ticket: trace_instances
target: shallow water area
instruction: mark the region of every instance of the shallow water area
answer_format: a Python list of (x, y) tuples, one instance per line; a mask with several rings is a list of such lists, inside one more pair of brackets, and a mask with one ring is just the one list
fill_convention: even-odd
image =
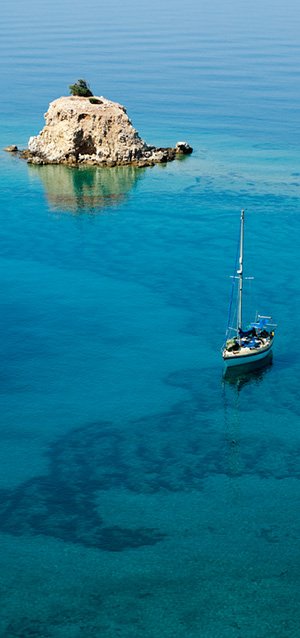
[[(13, 143), (25, 148), (29, 136), (39, 133), (49, 101), (68, 92), (68, 84), (84, 76), (96, 92), (125, 105), (135, 127), (149, 144), (172, 146), (181, 138), (194, 146), (193, 156), (144, 170), (131, 167), (104, 169), (31, 166), (11, 154), (0, 152), (1, 277), (0, 468), (1, 599), (0, 634), (4, 638), (71, 638), (88, 637), (203, 638), (294, 638), (299, 635), (299, 401), (298, 326), (299, 146), (299, 43), (299, 8), (290, 0), (287, 5), (223, 3), (172, 2), (122, 5), (116, 0), (106, 7), (88, 0), (85, 9), (69, 1), (42, 6), (32, 0), (24, 6), (14, 0), (3, 8), (1, 51), (7, 62), (1, 68), (8, 98), (1, 101), (1, 147)], [(257, 309), (278, 322), (272, 361), (260, 370), (223, 377), (221, 350), (224, 340), (241, 208), (246, 208), (245, 274), (255, 278), (245, 282), (245, 316), (251, 321)]]

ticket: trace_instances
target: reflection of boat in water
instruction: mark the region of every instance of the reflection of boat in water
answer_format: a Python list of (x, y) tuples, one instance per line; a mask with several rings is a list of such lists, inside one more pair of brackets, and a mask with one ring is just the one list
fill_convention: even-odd
[[(239, 266), (235, 270), (236, 274), (234, 275), (227, 330), (226, 335), (226, 340), (222, 350), (222, 354), (226, 370), (228, 369), (247, 366), (253, 368), (265, 363), (271, 354), (274, 338), (274, 325), (270, 316), (256, 314), (255, 322), (251, 323), (247, 330), (243, 330), (243, 319), (242, 315), (243, 305), (243, 271), (244, 249), (244, 212), (242, 209), (241, 213), (239, 247)], [(234, 327), (234, 306), (233, 301), (235, 289), (234, 282), (238, 283), (236, 311), (236, 324)]]
[[(272, 351), (268, 357), (258, 362), (256, 366), (238, 366), (228, 369), (222, 377), (222, 392), (224, 416), (225, 462), (226, 466), (225, 473), (230, 480), (230, 499), (240, 499), (239, 483), (232, 480), (241, 476), (245, 470), (245, 465), (249, 451), (248, 446), (249, 442), (245, 443), (245, 422), (247, 422), (244, 410), (249, 410), (249, 401), (250, 397), (263, 397), (266, 387), (270, 388), (270, 378), (267, 379), (272, 369)], [(251, 401), (254, 415), (256, 408), (256, 404)], [(251, 422), (252, 416), (249, 417)]]
[(248, 385), (260, 383), (269, 369), (271, 368), (273, 360), (273, 354), (271, 350), (268, 356), (258, 361), (254, 367), (252, 364), (246, 364), (239, 366), (227, 368), (223, 376), (223, 381), (230, 386), (236, 388), (238, 392), (245, 386)]
[(144, 169), (130, 166), (106, 168), (92, 167), (69, 167), (65, 165), (49, 165), (37, 166), (29, 163), (28, 168), (31, 175), (37, 176), (43, 182), (49, 204), (53, 210), (77, 213), (89, 211), (96, 212), (100, 209), (111, 206), (123, 200), (143, 175)]

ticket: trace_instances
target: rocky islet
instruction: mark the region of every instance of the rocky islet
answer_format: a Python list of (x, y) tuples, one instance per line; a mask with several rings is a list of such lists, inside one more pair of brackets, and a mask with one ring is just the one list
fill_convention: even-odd
[[(46, 123), (42, 131), (36, 136), (30, 137), (27, 150), (21, 152), (21, 156), (30, 163), (37, 164), (53, 164), (109, 166), (133, 165), (142, 167), (172, 161), (177, 157), (191, 153), (192, 149), (187, 142), (177, 142), (175, 147), (164, 148), (148, 145), (141, 137), (130, 121), (124, 106), (103, 97), (89, 97), (69, 96), (59, 98), (49, 104), (49, 108), (45, 116)], [(14, 144), (4, 150), (18, 153), (18, 149)]]

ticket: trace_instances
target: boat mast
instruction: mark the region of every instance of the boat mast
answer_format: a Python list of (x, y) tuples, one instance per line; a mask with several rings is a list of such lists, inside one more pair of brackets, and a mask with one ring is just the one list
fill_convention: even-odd
[(243, 260), (244, 238), (244, 210), (241, 210), (240, 229), (240, 244), (239, 265), (239, 269), (237, 270), (237, 274), (239, 279), (238, 296), (238, 302), (237, 323), (237, 332), (239, 332), (239, 329), (242, 329), (242, 302), (243, 280)]

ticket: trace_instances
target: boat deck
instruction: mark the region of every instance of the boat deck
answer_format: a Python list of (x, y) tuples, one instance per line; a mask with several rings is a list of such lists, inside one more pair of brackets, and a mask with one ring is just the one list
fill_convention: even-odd
[(223, 351), (223, 359), (237, 359), (242, 358), (249, 357), (266, 352), (271, 348), (273, 340), (269, 338), (265, 338), (260, 340), (259, 344), (255, 346), (251, 346), (246, 344), (241, 345), (238, 350), (229, 350), (225, 347)]

